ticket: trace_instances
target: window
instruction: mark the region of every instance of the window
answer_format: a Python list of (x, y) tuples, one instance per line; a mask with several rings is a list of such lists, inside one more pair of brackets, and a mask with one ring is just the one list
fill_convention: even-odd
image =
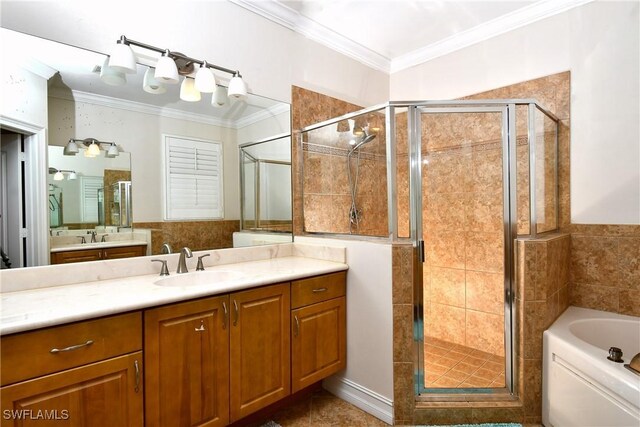
[(169, 220), (184, 219), (223, 219), (223, 186), (222, 143), (218, 142), (192, 139), (172, 136), (164, 136), (165, 190), (165, 219)]

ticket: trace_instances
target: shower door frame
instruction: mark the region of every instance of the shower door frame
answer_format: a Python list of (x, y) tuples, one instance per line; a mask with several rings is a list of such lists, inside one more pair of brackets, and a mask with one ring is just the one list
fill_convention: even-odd
[[(516, 324), (514, 242), (517, 236), (516, 187), (516, 150), (515, 103), (476, 101), (451, 101), (449, 102), (435, 102), (413, 103), (408, 109), (409, 151), (410, 165), (410, 215), (411, 239), (417, 252), (417, 265), (414, 271), (414, 321), (417, 325), (416, 354), (414, 361), (416, 401), (459, 401), (514, 400), (517, 396), (517, 354), (516, 350), (517, 336)], [(422, 114), (447, 114), (462, 113), (501, 113), (501, 134), (503, 191), (504, 297), (505, 388), (443, 388), (434, 392), (424, 386), (425, 371), (424, 356), (424, 313), (422, 263), (424, 262), (424, 239), (422, 225), (422, 141), (421, 122)]]

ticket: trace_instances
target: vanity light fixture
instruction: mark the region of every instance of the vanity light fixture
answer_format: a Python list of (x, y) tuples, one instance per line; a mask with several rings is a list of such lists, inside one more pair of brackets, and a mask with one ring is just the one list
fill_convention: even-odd
[(114, 142), (106, 142), (100, 141), (94, 138), (78, 139), (71, 138), (63, 150), (64, 155), (75, 155), (79, 152), (79, 148), (78, 144), (83, 144), (86, 148), (84, 155), (86, 157), (92, 158), (100, 155), (100, 150), (106, 150), (106, 157), (112, 158), (119, 156), (119, 150), (117, 146)]
[(149, 67), (146, 71), (144, 76), (143, 85), (143, 91), (153, 94), (161, 94), (166, 92), (166, 89), (163, 84), (158, 81), (155, 77), (154, 72), (155, 74), (155, 69)]
[(120, 86), (126, 84), (126, 77), (125, 73), (114, 68), (108, 65), (109, 57), (106, 57), (102, 66), (100, 70), (100, 79), (105, 83), (114, 86)]
[(117, 42), (116, 46), (111, 54), (108, 62), (108, 66), (124, 73), (135, 74), (137, 70), (136, 65), (136, 57), (130, 46), (130, 42), (123, 35)]
[(53, 174), (53, 180), (57, 181), (61, 181), (65, 179), (64, 173), (68, 173), (67, 179), (69, 180), (73, 180), (77, 179), (77, 174), (75, 171), (71, 170), (61, 170), (51, 167), (50, 166), (48, 170), (49, 174)]
[(225, 105), (227, 101), (227, 88), (223, 86), (217, 86), (212, 96), (211, 103), (213, 107), (219, 108)]
[[(232, 76), (229, 82), (228, 96), (238, 99), (242, 99), (247, 96), (247, 86), (238, 70), (233, 70), (213, 64), (205, 60), (195, 59), (178, 52), (160, 48), (130, 39), (122, 35), (118, 41), (108, 63), (110, 67), (126, 73), (136, 73), (136, 58), (131, 46), (135, 46), (162, 54), (156, 65), (154, 76), (159, 83), (178, 84), (180, 76), (190, 76), (195, 81), (183, 82), (183, 84), (190, 93), (190, 99), (196, 97), (195, 92), (212, 93), (212, 105), (224, 105), (215, 99), (217, 93), (220, 99), (220, 91), (216, 89), (216, 80), (212, 70), (223, 72)], [(200, 66), (194, 74), (196, 63)], [(148, 93), (163, 93), (161, 92), (152, 92), (146, 89)], [(183, 91), (181, 86), (181, 98)], [(145, 78), (145, 88), (147, 79)]]
[(180, 99), (184, 101), (193, 102), (197, 102), (201, 100), (201, 96), (200, 92), (196, 89), (195, 84), (195, 80), (189, 77), (185, 77), (181, 85), (180, 92)]

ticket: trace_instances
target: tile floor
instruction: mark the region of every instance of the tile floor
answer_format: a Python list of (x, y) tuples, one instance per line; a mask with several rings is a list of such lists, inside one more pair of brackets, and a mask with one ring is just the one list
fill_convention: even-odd
[(322, 389), (314, 392), (309, 396), (300, 401), (281, 409), (269, 418), (284, 427), (326, 427), (330, 426), (339, 427), (386, 427), (388, 424), (363, 411), (347, 402)]
[(505, 387), (505, 376), (504, 357), (495, 355), (475, 349), (452, 343), (432, 337), (425, 336), (425, 388), (464, 388), (471, 387), (482, 388)]

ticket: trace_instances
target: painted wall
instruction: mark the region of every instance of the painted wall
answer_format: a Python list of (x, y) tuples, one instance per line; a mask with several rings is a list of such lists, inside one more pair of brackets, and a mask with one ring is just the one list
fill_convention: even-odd
[(49, 145), (64, 145), (71, 137), (82, 139), (90, 136), (100, 140), (116, 142), (123, 150), (131, 153), (132, 187), (134, 215), (134, 222), (148, 222), (163, 221), (163, 191), (162, 152), (163, 148), (162, 135), (166, 134), (205, 139), (223, 142), (224, 168), (224, 219), (239, 219), (239, 203), (238, 190), (239, 186), (238, 153), (235, 129), (226, 128), (184, 120), (170, 118), (69, 100), (51, 97), (49, 101)]
[(12, 66), (13, 61), (5, 56), (4, 52), (2, 56), (2, 81), (1, 85), (3, 92), (0, 101), (0, 114), (4, 117), (34, 126), (45, 128), (47, 127), (47, 79), (26, 69)]
[(555, 16), (392, 75), (390, 85), (390, 99), (452, 99), (567, 70), (571, 71), (571, 218), (573, 223), (616, 224), (640, 224), (640, 129), (637, 124), (640, 113), (640, 61), (639, 2), (609, 2), (597, 1)]
[(275, 114), (263, 120), (241, 127), (237, 131), (237, 140), (238, 144), (254, 142), (270, 137), (286, 133), (290, 133), (291, 125), (291, 114), (289, 110)]
[(388, 76), (306, 38), (229, 2), (219, 1), (182, 2), (174, 7), (153, 7), (147, 2), (128, 2), (125, 8), (117, 7), (87, 8), (85, 2), (72, 0), (61, 2), (39, 1), (30, 2), (14, 1), (3, 1), (0, 23), (3, 27), (105, 53), (109, 53), (121, 35), (160, 47), (165, 47), (233, 69), (239, 69), (251, 92), (290, 103), (292, 84), (318, 90), (333, 96), (367, 105), (382, 102), (388, 98), (389, 88)]
[(393, 369), (392, 296), (392, 272), (391, 245), (387, 243), (379, 243), (353, 240), (327, 239), (304, 236), (295, 236), (295, 242), (320, 244), (330, 246), (347, 247), (347, 261), (349, 268), (347, 275), (347, 368), (325, 381), (325, 387), (336, 395), (390, 423), (392, 415), (393, 393)]

